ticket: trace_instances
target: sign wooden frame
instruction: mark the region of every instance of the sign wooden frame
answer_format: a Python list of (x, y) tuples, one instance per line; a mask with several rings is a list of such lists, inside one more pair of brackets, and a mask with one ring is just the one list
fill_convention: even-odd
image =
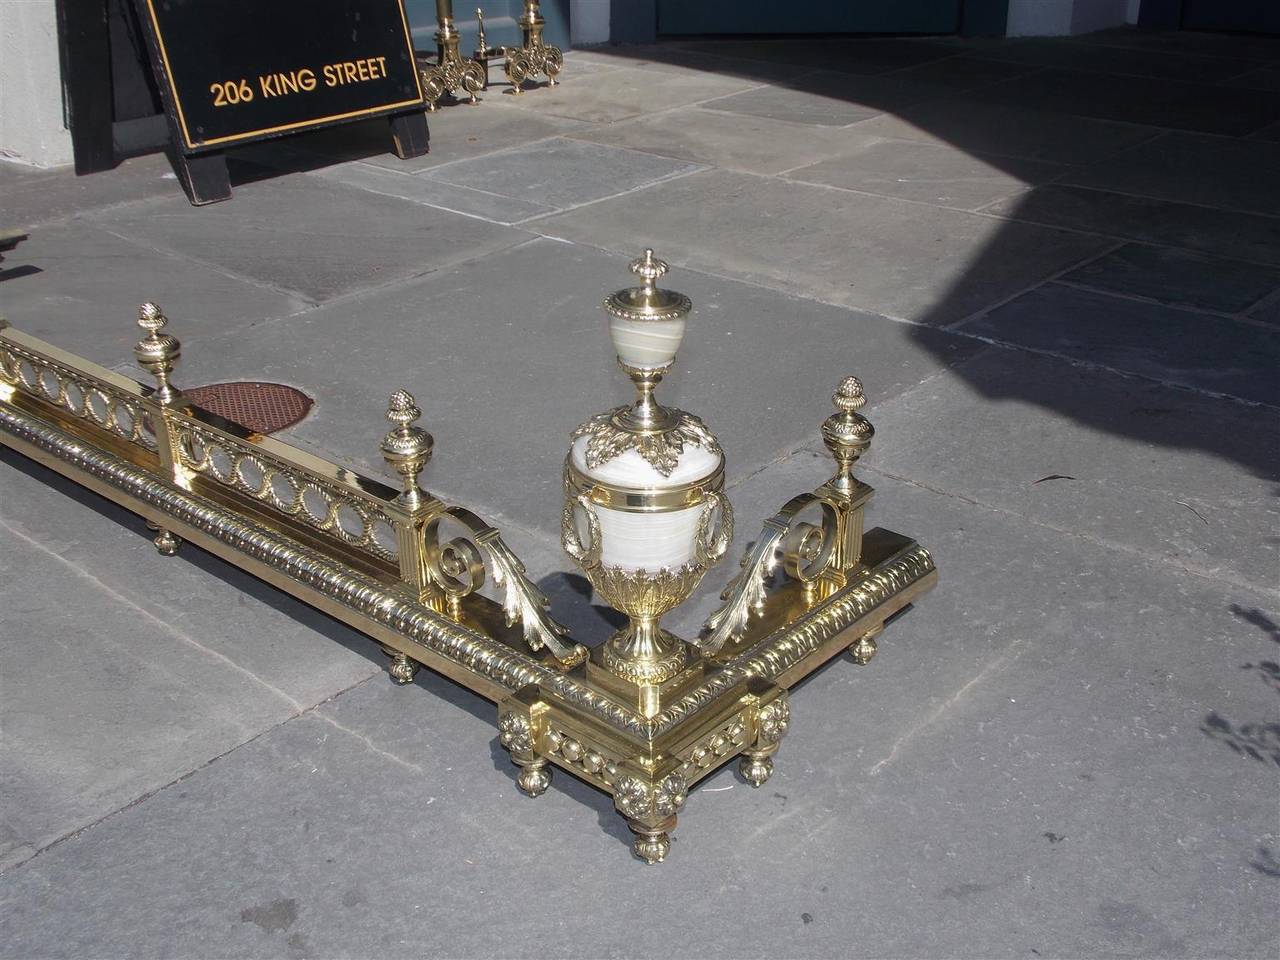
[[(175, 43), (176, 24), (163, 22), (175, 14), (154, 0), (133, 0), (146, 37), (152, 64), (170, 130), (169, 153), (192, 204), (199, 205), (229, 198), (232, 192), (222, 149), (381, 115), (388, 117), (396, 155), (407, 158), (427, 153), (429, 134), (425, 118), (422, 86), (403, 0), (363, 0), (382, 9), (381, 33), (363, 57), (326, 64), (310, 63), (287, 74), (270, 68), (259, 74), (260, 65), (227, 67), (233, 76), (222, 83), (219, 73), (209, 85), (210, 61), (194, 68), (182, 62), (183, 53)], [(260, 117), (269, 100), (272, 118), (236, 124), (231, 113), (214, 112), (215, 107), (247, 105), (255, 99), (260, 84), (262, 99), (253, 109)], [(355, 83), (381, 78), (399, 82), (399, 93), (389, 98), (363, 96)], [(314, 95), (343, 101), (347, 109), (313, 111)], [(293, 84), (283, 92), (295, 95), (286, 99), (272, 84), (274, 78)], [(315, 17), (324, 18), (324, 2), (311, 3)], [(209, 58), (208, 51), (191, 48), (191, 55)], [(297, 97), (300, 74), (307, 96)], [(345, 49), (343, 40), (330, 45), (326, 36), (324, 46)], [(218, 4), (209, 3), (210, 16), (219, 14)], [(211, 102), (195, 102), (195, 89)], [(200, 120), (216, 128), (206, 134)], [(305, 54), (299, 51), (294, 59), (302, 63)]]

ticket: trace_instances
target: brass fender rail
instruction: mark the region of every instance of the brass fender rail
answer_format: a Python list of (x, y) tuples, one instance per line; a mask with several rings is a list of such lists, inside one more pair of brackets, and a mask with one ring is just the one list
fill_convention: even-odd
[[(796, 497), (770, 522), (702, 642), (703, 677), (648, 715), (588, 678), (585, 647), (569, 640), (499, 532), (466, 508), (448, 505), (418, 487), (418, 476), (431, 454), (431, 437), (413, 425), (419, 411), (403, 390), (393, 395), (383, 453), (404, 483), (401, 490), (280, 441), (249, 432), (187, 402), (168, 380), (180, 351), (157, 307), (147, 304), (139, 322), (147, 333), (134, 353), (159, 383), (149, 387), (0, 323), (0, 442), (145, 518), (158, 532), (155, 545), (166, 556), (187, 540), (369, 635), (392, 656), (390, 673), (405, 683), (422, 664), (499, 704), (498, 737), (521, 768), (517, 783), (535, 797), (548, 787), (553, 764), (608, 792), (635, 835), (634, 852), (650, 863), (665, 857), (677, 813), (692, 785), (736, 757), (748, 783), (764, 783), (789, 720), (786, 689), (847, 648), (861, 664), (870, 659), (883, 625), (932, 587), (938, 578), (929, 553), (910, 539), (879, 529), (862, 534), (862, 511), (871, 489), (851, 479), (843, 461), (841, 475), (813, 493)], [(815, 504), (831, 521), (825, 552), (812, 549), (823, 528), (797, 519)], [(493, 600), (478, 591), (490, 578), (502, 596)], [(780, 554), (784, 579), (776, 584), (771, 569)]]

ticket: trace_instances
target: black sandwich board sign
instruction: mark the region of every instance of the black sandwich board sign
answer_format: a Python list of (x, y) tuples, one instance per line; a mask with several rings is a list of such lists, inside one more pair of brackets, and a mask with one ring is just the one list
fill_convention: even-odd
[(174, 162), (193, 205), (229, 198), (231, 192), (223, 148), (374, 116), (388, 116), (397, 154), (403, 158), (426, 153), (428, 136), (422, 90), (403, 0), (134, 0), (148, 40), (152, 64), (169, 124)]

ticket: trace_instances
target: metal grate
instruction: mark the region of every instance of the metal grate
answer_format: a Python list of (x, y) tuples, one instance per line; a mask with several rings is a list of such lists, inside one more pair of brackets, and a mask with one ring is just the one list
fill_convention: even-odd
[(297, 389), (281, 384), (257, 382), (229, 382), (189, 388), (182, 392), (190, 402), (256, 433), (269, 434), (282, 430), (299, 422), (306, 416), (313, 404), (312, 399)]

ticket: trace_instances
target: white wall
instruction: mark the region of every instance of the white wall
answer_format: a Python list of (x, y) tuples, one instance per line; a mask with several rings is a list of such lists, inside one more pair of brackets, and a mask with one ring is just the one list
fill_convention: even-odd
[(1136, 21), (1139, 0), (1010, 0), (1006, 33), (1010, 36), (1057, 36), (1083, 33)]
[(72, 163), (71, 138), (64, 121), (55, 0), (0, 0), (0, 158), (46, 167)]

